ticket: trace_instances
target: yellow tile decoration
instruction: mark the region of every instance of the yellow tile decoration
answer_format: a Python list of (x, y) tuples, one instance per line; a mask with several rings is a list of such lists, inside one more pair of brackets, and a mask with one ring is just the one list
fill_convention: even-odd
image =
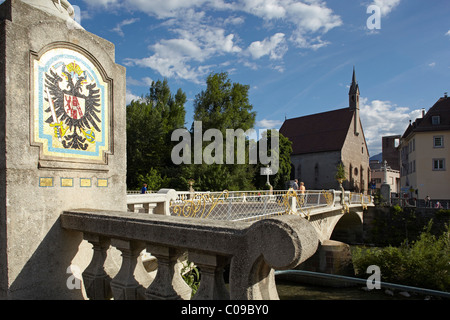
[(53, 178), (49, 177), (40, 177), (39, 180), (39, 186), (42, 187), (53, 187)]
[(100, 187), (108, 187), (108, 179), (99, 179), (101, 178), (97, 179), (97, 186)]
[(73, 187), (73, 178), (61, 178), (61, 187)]
[(80, 187), (91, 187), (91, 179), (89, 178), (80, 178)]

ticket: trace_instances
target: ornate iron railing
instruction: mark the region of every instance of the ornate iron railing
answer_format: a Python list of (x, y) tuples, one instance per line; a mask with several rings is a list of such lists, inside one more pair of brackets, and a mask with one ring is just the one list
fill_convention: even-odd
[(170, 205), (170, 211), (171, 215), (179, 216), (189, 218), (197, 218), (236, 221), (251, 221), (258, 220), (272, 216), (296, 214), (305, 217), (309, 217), (312, 210), (322, 208), (333, 206), (336, 200), (336, 194), (333, 190), (327, 191), (307, 191), (303, 194), (292, 189), (287, 190), (265, 191), (244, 191), (232, 192), (228, 191), (216, 192), (198, 192), (200, 193), (179, 192), (177, 199), (172, 201)]
[(128, 195), (127, 200), (129, 211), (162, 214), (190, 218), (211, 219), (233, 221), (257, 221), (269, 217), (285, 215), (297, 215), (309, 219), (312, 214), (320, 213), (327, 209), (333, 209), (336, 205), (340, 206), (343, 213), (348, 212), (351, 206), (360, 206), (364, 209), (373, 204), (372, 197), (358, 193), (344, 192), (332, 190), (309, 190), (302, 194), (292, 189), (286, 190), (264, 191), (229, 191), (225, 190), (221, 192), (179, 192), (169, 189), (162, 189), (156, 193), (141, 195)]

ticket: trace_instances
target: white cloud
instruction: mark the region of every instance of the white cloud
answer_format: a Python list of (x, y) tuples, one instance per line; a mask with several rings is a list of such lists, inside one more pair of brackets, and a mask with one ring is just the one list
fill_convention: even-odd
[(134, 100), (137, 101), (141, 99), (142, 98), (134, 94), (128, 89), (126, 91), (126, 105), (129, 105), (133, 99)]
[(279, 128), (282, 124), (283, 122), (278, 120), (262, 119), (264, 120), (256, 121), (255, 127), (257, 128), (268, 129), (272, 129)]
[(174, 23), (177, 24), (170, 29), (178, 37), (170, 39), (163, 39), (149, 47), (153, 54), (149, 57), (138, 59), (126, 59), (126, 64), (144, 67), (148, 67), (157, 71), (164, 77), (183, 79), (197, 83), (201, 83), (204, 79), (211, 69), (209, 65), (201, 65), (211, 58), (221, 56), (225, 54), (235, 54), (243, 51), (235, 42), (235, 36), (233, 33), (227, 34), (225, 29), (203, 23), (202, 19), (203, 15), (197, 15), (194, 20), (189, 17), (195, 16), (195, 12), (189, 10), (178, 20), (169, 22), (170, 26)]
[(286, 15), (286, 9), (280, 1), (274, 0), (247, 0), (242, 2), (242, 9), (247, 12), (257, 16), (262, 17), (266, 19), (275, 19), (284, 18)]
[(179, 55), (179, 59), (174, 53), (172, 56), (162, 56), (157, 53), (149, 57), (140, 59), (125, 59), (125, 65), (130, 66), (148, 67), (157, 71), (164, 77), (169, 78), (173, 78), (184, 79), (195, 83), (200, 84), (205, 75), (209, 73), (209, 68), (206, 66), (192, 67), (187, 63), (187, 59)]
[(277, 33), (272, 36), (261, 41), (256, 41), (250, 44), (247, 50), (251, 55), (254, 59), (258, 59), (264, 56), (269, 55), (270, 59), (274, 60), (281, 59), (284, 55), (288, 49), (286, 44), (285, 37), (284, 33)]
[(122, 28), (123, 27), (134, 23), (140, 20), (138, 19), (140, 18), (130, 18), (132, 19), (127, 19), (123, 21), (116, 25), (116, 27), (111, 30), (117, 33), (121, 36), (123, 37), (124, 35)]
[(446, 36), (450, 36), (450, 29), (449, 31), (447, 31), (446, 35), (445, 33)]
[(386, 16), (391, 12), (400, 4), (401, 0), (374, 0), (372, 4), (377, 6), (380, 7), (382, 16)]
[(223, 22), (224, 25), (240, 25), (244, 23), (245, 22), (245, 18), (240, 16), (239, 17), (233, 16), (229, 16), (231, 17), (227, 17)]
[[(236, 0), (232, 1), (224, 0), (154, 0), (150, 1), (138, 0), (110, 0), (90, 1), (84, 0), (90, 8), (100, 8), (111, 11), (127, 10), (131, 12), (138, 11), (156, 18), (161, 21), (160, 27), (174, 34), (153, 44), (148, 48), (152, 51), (146, 57), (139, 59), (126, 59), (125, 64), (152, 68), (165, 77), (172, 77), (197, 82), (204, 78), (205, 72), (209, 73), (211, 65), (219, 62), (210, 62), (211, 59), (223, 56), (236, 58), (243, 65), (254, 69), (260, 67), (254, 63), (247, 61), (246, 57), (257, 59), (267, 57), (272, 60), (281, 60), (284, 56), (288, 49), (289, 42), (300, 48), (316, 50), (329, 44), (329, 42), (321, 38), (330, 30), (343, 24), (341, 20), (322, 0)], [(279, 23), (287, 28), (290, 34), (279, 32), (262, 40), (258, 39), (246, 39), (247, 43), (234, 31), (227, 31), (240, 26), (245, 29), (247, 14), (268, 22), (262, 26), (272, 26)], [(123, 36), (123, 27), (137, 21), (137, 19), (128, 19), (118, 24), (113, 30)], [(213, 16), (211, 12), (220, 13)], [(284, 70), (278, 66), (276, 70)]]
[[(324, 2), (320, 0), (307, 0), (302, 2), (290, 0), (242, 0), (243, 3), (242, 10), (246, 12), (267, 20), (282, 20), (294, 26), (294, 30), (290, 38), (299, 48), (306, 48), (317, 49), (328, 44), (328, 42), (320, 40), (320, 36), (326, 33), (330, 30), (334, 28), (342, 25), (342, 21), (340, 17), (334, 14), (332, 10), (328, 8)], [(320, 35), (316, 35), (318, 32)]]
[(417, 118), (421, 117), (421, 109), (416, 109), (412, 110), (406, 107), (400, 107), (388, 101), (375, 100), (370, 101), (366, 98), (360, 98), (360, 116), (363, 127), (364, 133), (368, 146), (371, 157), (372, 156), (381, 152), (382, 148), (381, 149), (382, 136), (395, 135), (402, 135), (409, 124), (409, 120), (413, 121)]
[(126, 81), (127, 83), (127, 85), (138, 86), (146, 86), (150, 87), (152, 83), (153, 80), (149, 77), (145, 77), (140, 80), (135, 79), (131, 77), (127, 77)]
[(146, 77), (142, 78), (142, 80), (144, 83), (146, 85), (150, 87), (152, 84), (152, 83), (154, 80), (149, 77)]
[(434, 62), (430, 63), (427, 65), (432, 68), (436, 66), (436, 63)]
[(109, 10), (124, 9), (132, 11), (136, 10), (142, 12), (160, 19), (165, 19), (177, 17), (190, 9), (205, 8), (217, 9), (224, 10), (231, 9), (232, 5), (220, 0), (150, 0), (152, 1), (144, 0), (83, 0), (87, 5), (94, 8), (104, 8)]

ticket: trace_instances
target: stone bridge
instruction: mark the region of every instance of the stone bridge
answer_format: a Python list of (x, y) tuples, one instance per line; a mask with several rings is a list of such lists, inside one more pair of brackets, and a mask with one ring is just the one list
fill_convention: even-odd
[(132, 212), (142, 212), (201, 219), (251, 222), (276, 216), (293, 215), (307, 219), (317, 232), (318, 237), (321, 242), (330, 239), (339, 221), (339, 226), (336, 231), (342, 233), (356, 232), (362, 226), (364, 210), (373, 205), (372, 197), (363, 194), (346, 191), (325, 190), (308, 190), (304, 194), (300, 194), (292, 189), (288, 190), (267, 191), (201, 192), (177, 192), (172, 189), (163, 189), (156, 193), (144, 194), (127, 194), (127, 200), (128, 210)]
[[(282, 193), (233, 195), (227, 192), (218, 194), (184, 194), (171, 190), (162, 190), (155, 195), (126, 195), (126, 69), (115, 62), (115, 45), (83, 29), (73, 20), (74, 9), (67, 0), (8, 0), (0, 4), (0, 299), (190, 299), (191, 291), (180, 278), (186, 258), (200, 267), (202, 275), (201, 284), (193, 299), (277, 299), (274, 270), (291, 269), (307, 261), (330, 236), (340, 220), (355, 213), (360, 214), (369, 203), (368, 199), (357, 195), (332, 191), (322, 191), (299, 195), (292, 191)], [(72, 122), (74, 102), (85, 98), (85, 120)], [(223, 270), (229, 266), (229, 287), (224, 286)], [(61, 88), (75, 88), (69, 92)]]
[[(314, 255), (329, 238), (339, 219), (354, 212), (361, 220), (363, 211), (372, 202), (364, 195), (329, 191), (309, 191), (302, 196), (292, 190), (262, 193), (255, 191), (188, 194), (169, 189), (164, 189), (157, 193), (127, 196), (128, 212), (84, 209), (65, 211), (61, 216), (61, 228), (83, 234), (83, 239), (91, 244), (93, 249), (92, 259), (82, 274), (86, 296), (90, 299), (207, 299), (278, 299), (275, 281), (275, 270), (293, 269)], [(183, 271), (192, 262), (201, 270), (201, 282), (195, 296), (182, 278)], [(108, 259), (120, 264), (119, 270), (114, 273), (108, 270)], [(224, 269), (229, 269), (229, 278), (224, 280)]]

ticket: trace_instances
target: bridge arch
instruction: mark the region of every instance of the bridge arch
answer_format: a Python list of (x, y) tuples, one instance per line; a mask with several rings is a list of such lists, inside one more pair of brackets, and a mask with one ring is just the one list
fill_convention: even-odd
[(350, 210), (349, 212), (342, 215), (339, 220), (337, 220), (333, 228), (329, 239), (343, 242), (348, 243), (357, 243), (362, 242), (363, 234), (363, 211), (358, 211)]

